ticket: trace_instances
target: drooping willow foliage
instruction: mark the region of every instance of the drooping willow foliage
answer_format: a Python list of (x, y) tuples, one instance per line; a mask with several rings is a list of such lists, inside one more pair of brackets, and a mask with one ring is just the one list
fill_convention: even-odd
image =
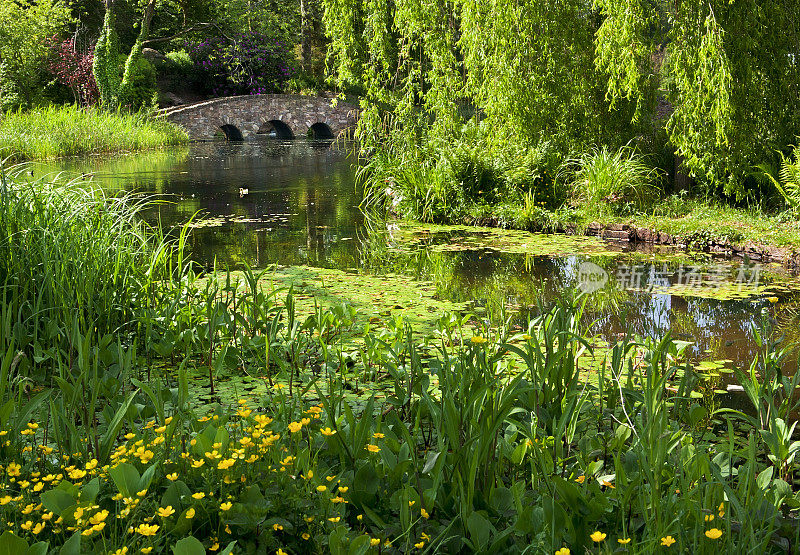
[(330, 38), (329, 67), (338, 86), (363, 93), (364, 115), (359, 132), (366, 150), (373, 149), (389, 138), (416, 144), (423, 138), (449, 136), (471, 117), (483, 121), (496, 140), (532, 145), (545, 140), (555, 141), (566, 150), (599, 144), (623, 144), (635, 138), (666, 131), (666, 138), (689, 172), (710, 191), (743, 197), (746, 177), (753, 165), (771, 157), (775, 149), (785, 149), (800, 132), (800, 11), (795, 0), (593, 0), (324, 0), (326, 29)]

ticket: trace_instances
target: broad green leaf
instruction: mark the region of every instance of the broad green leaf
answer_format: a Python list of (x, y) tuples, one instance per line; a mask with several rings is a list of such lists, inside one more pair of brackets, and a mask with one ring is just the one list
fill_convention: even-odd
[(109, 469), (109, 473), (118, 489), (125, 497), (135, 497), (139, 490), (140, 476), (138, 470), (132, 465), (128, 463), (121, 463), (115, 467)]
[(205, 555), (206, 551), (201, 542), (193, 536), (189, 536), (180, 540), (172, 548), (173, 555)]
[(28, 544), (26, 540), (17, 536), (12, 531), (5, 531), (0, 537), (0, 555), (18, 555), (26, 552), (28, 548)]

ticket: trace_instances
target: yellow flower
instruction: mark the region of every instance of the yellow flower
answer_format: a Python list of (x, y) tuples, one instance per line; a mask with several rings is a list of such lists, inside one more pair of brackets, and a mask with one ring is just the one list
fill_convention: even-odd
[(175, 513), (175, 511), (172, 507), (172, 506), (167, 505), (169, 506), (162, 508), (158, 508), (157, 512), (159, 517), (166, 518), (170, 516)]
[(705, 534), (709, 539), (715, 540), (721, 537), (723, 532), (720, 529), (714, 528), (711, 529), (706, 531)]
[(171, 481), (176, 481), (178, 478), (178, 474), (176, 471), (175, 473), (168, 474), (167, 473), (166, 478)]
[(220, 504), (220, 509), (223, 511), (227, 511), (231, 509), (232, 505), (232, 503), (230, 502), (224, 502)]
[(205, 497), (205, 493), (203, 492), (197, 492), (193, 494), (192, 493), (192, 498), (196, 499), (194, 500), (199, 500), (204, 498)]
[(323, 492), (327, 490), (327, 486), (323, 485), (320, 485), (316, 487), (316, 490), (319, 492)]
[(198, 468), (202, 466), (206, 462), (202, 459), (198, 459), (200, 460), (193, 460), (191, 466), (194, 468)]
[(349, 489), (349, 487), (343, 486), (339, 486), (338, 490), (340, 494), (341, 493), (346, 493)]
[(283, 530), (283, 526), (277, 523), (276, 523), (274, 524), (273, 525), (273, 529), (276, 531)]
[(218, 465), (218, 469), (225, 470), (231, 467), (235, 464), (235, 459), (231, 458), (227, 459), (225, 459), (219, 462)]
[(662, 538), (661, 539), (661, 544), (662, 546), (669, 547), (677, 541), (670, 535), (667, 536)]
[(124, 436), (124, 437), (126, 440), (130, 440), (136, 437), (137, 436), (133, 433), (129, 433)]
[(778, 300), (779, 300), (777, 296), (772, 296), (767, 298), (768, 301), (773, 304), (778, 302)]
[(615, 486), (610, 482), (605, 480), (601, 480), (601, 485), (614, 489), (615, 489)]
[(375, 432), (374, 434), (373, 432), (373, 437), (377, 439), (381, 439), (385, 438), (385, 434), (377, 432)]
[(21, 465), (17, 463), (13, 462), (12, 462), (8, 464), (7, 468), (7, 472), (9, 476), (14, 477), (20, 476)]
[(374, 547), (374, 546), (378, 546), (381, 542), (382, 541), (378, 538), (371, 538), (370, 541), (370, 545)]
[(473, 336), (470, 341), (474, 344), (483, 344), (487, 342), (487, 339), (483, 337), (479, 336)]
[(158, 524), (148, 525), (143, 523), (138, 526), (135, 531), (144, 536), (154, 536), (160, 527)]
[(719, 517), (723, 517), (725, 512), (724, 509), (724, 503), (720, 503), (718, 510)]
[(187, 519), (191, 519), (195, 516), (196, 512), (194, 508), (190, 508), (186, 511), (185, 516)]
[(334, 517), (328, 518), (328, 521), (335, 523), (337, 523), (340, 521), (341, 517), (337, 516), (338, 517)]
[(369, 444), (364, 448), (366, 449), (370, 452), (373, 453), (377, 453), (381, 450), (380, 449), (377, 445)]
[(421, 511), (421, 516), (426, 519), (428, 519), (430, 515), (429, 514), (426, 510), (425, 508), (421, 508), (420, 513)]
[[(44, 522), (40, 522), (36, 524), (32, 530), (33, 535), (37, 535), (45, 528), (45, 524)], [(708, 535), (708, 531), (706, 534)]]
[(288, 553), (284, 551), (280, 548), (277, 551), (276, 555), (289, 555)]
[(331, 436), (337, 433), (336, 430), (332, 430), (331, 428), (327, 427), (325, 427), (320, 430), (323, 435), (327, 436)]
[(620, 538), (617, 540), (619, 544), (625, 545), (629, 543), (630, 543), (631, 539), (630, 537), (626, 538), (623, 538), (625, 539)]
[(295, 433), (300, 431), (302, 428), (302, 424), (298, 422), (293, 422), (289, 424), (288, 428), (291, 433)]
[(423, 549), (425, 544), (424, 540), (414, 544), (414, 547), (418, 549)]
[(585, 475), (582, 475), (575, 479), (575, 481), (582, 484), (585, 481), (586, 477)]
[(92, 459), (92, 460), (86, 463), (85, 468), (87, 470), (91, 470), (97, 467), (98, 463), (98, 459)]
[(137, 492), (137, 496), (139, 497), (143, 497), (146, 495), (147, 491), (146, 489), (144, 490), (140, 490), (142, 491)]
[(705, 515), (704, 520), (707, 522), (713, 521), (714, 519), (714, 515), (712, 514), (707, 514), (709, 515)]
[(310, 534), (306, 532), (304, 532), (301, 536), (302, 539), (307, 541), (308, 540), (311, 538)]
[(570, 549), (566, 547), (562, 547), (562, 548), (556, 551), (555, 554), (556, 555), (570, 555)]
[(141, 548), (140, 551), (141, 553), (148, 554), (153, 550), (153, 548), (152, 546), (148, 546), (148, 547)]
[(126, 555), (128, 552), (128, 547), (126, 546), (123, 547), (118, 549), (112, 554), (115, 555)]
[(590, 536), (591, 540), (597, 543), (602, 542), (606, 538), (607, 534), (599, 531), (594, 531)]

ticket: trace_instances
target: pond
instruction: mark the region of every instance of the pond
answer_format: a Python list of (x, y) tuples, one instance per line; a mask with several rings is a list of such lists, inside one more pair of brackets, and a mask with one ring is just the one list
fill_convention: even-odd
[[(191, 247), (195, 261), (207, 268), (267, 268), (274, 265), (315, 269), (319, 279), (342, 283), (342, 295), (358, 298), (377, 314), (406, 309), (425, 296), (427, 312), (434, 313), (438, 302), (444, 307), (462, 307), (494, 322), (510, 317), (518, 324), (572, 286), (588, 293), (586, 311), (596, 331), (608, 342), (627, 331), (656, 336), (670, 331), (675, 338), (693, 342), (694, 358), (719, 362), (712, 368), (748, 365), (756, 351), (749, 329), (766, 313), (787, 340), (797, 340), (800, 318), (796, 279), (777, 266), (688, 255), (667, 249), (636, 249), (591, 238), (544, 235), (453, 226), (436, 227), (369, 221), (359, 209), (360, 198), (347, 148), (337, 148), (329, 142), (287, 141), (266, 138), (247, 142), (204, 142), (180, 149), (104, 159), (76, 161), (38, 171), (65, 170), (71, 174), (91, 175), (103, 188), (154, 194), (164, 201), (148, 216), (165, 227), (192, 221)], [(406, 292), (403, 301), (375, 293), (387, 282), (348, 280), (352, 275), (401, 277)]]

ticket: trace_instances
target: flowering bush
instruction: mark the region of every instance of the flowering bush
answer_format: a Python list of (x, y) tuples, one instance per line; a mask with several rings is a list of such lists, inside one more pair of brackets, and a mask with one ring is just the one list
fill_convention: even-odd
[(49, 65), (49, 70), (55, 77), (57, 82), (68, 87), (72, 93), (77, 104), (83, 106), (88, 106), (97, 103), (99, 96), (99, 91), (93, 73), (92, 67), (94, 56), (92, 49), (84, 52), (79, 52), (74, 38), (62, 41), (52, 38), (50, 42), (53, 55)]
[(279, 91), (285, 82), (295, 74), (291, 62), (292, 57), (288, 46), (281, 41), (256, 32), (236, 34), (230, 39), (223, 37), (216, 37), (199, 42), (187, 44), (186, 49), (191, 57), (200, 75), (200, 81), (206, 88), (206, 92), (213, 96), (226, 96), (248, 94), (265, 94)]

